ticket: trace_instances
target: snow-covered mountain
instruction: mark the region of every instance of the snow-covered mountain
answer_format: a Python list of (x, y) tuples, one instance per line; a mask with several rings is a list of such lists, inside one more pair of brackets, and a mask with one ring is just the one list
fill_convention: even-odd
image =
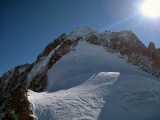
[[(35, 119), (42, 120), (46, 119), (51, 120), (160, 120), (160, 49), (156, 49), (154, 43), (150, 43), (148, 47), (145, 47), (143, 43), (138, 39), (134, 33), (130, 31), (112, 32), (108, 31), (102, 32), (97, 32), (95, 29), (86, 27), (81, 27), (68, 34), (63, 34), (58, 38), (48, 45), (46, 47), (42, 53), (38, 56), (36, 61), (32, 65), (27, 64), (18, 66), (4, 74), (0, 79), (1, 101), (1, 111), (9, 107), (15, 111), (19, 119), (31, 119)], [(14, 105), (16, 100), (15, 93), (19, 95), (22, 92), (20, 100), (15, 107)], [(30, 89), (27, 94), (26, 88)], [(24, 102), (26, 106), (23, 106)], [(20, 107), (22, 111), (19, 110)]]

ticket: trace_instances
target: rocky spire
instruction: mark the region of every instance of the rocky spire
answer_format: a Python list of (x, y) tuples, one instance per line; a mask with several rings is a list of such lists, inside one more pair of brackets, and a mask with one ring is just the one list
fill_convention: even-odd
[(154, 42), (150, 42), (148, 46), (148, 50), (156, 50), (156, 48)]

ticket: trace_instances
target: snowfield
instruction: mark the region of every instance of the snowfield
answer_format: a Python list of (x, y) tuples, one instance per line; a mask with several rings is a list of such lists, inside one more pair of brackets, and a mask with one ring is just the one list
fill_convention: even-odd
[(47, 119), (50, 120), (94, 120), (98, 119), (98, 117), (104, 105), (105, 101), (103, 100), (105, 96), (103, 96), (109, 94), (110, 85), (111, 87), (117, 79), (119, 75), (119, 73), (108, 73), (102, 72), (98, 74), (95, 74), (83, 84), (76, 87), (71, 88), (67, 90), (63, 90), (56, 92), (45, 92), (37, 94), (37, 93), (31, 91), (29, 92), (30, 96), (29, 98), (31, 102), (32, 100), (33, 102), (34, 114), (41, 120)]
[(159, 81), (148, 73), (142, 71), (137, 67), (127, 63), (125, 59), (120, 58), (120, 54), (116, 53), (110, 53), (106, 51), (102, 46), (94, 45), (89, 43), (84, 40), (84, 41), (79, 42), (77, 46), (69, 53), (61, 58), (57, 63), (48, 70), (48, 87), (45, 92), (37, 93), (29, 90), (28, 96), (29, 100), (32, 104), (32, 107), (34, 115), (38, 120), (160, 120), (160, 81)]

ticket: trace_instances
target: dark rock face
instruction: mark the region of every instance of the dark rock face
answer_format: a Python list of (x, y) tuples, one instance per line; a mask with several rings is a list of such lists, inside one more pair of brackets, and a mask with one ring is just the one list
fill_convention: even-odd
[(47, 86), (47, 77), (46, 73), (42, 73), (44, 74), (39, 74), (35, 76), (31, 82), (29, 87), (28, 88), (34, 91), (39, 92), (44, 91)]
[(157, 50), (153, 42), (149, 42), (151, 43), (148, 45), (148, 49), (147, 53), (148, 51), (148, 55), (154, 62), (153, 63), (154, 67), (160, 68), (160, 53), (158, 48)]
[[(33, 120), (35, 119), (31, 116), (30, 116), (32, 113), (31, 107), (27, 97), (27, 94), (28, 90), (24, 87), (23, 87), (20, 85), (19, 85), (11, 96), (9, 100), (7, 102), (6, 107), (9, 107), (10, 110), (15, 112), (15, 114), (18, 119), (19, 120)], [(6, 120), (10, 119), (10, 116), (5, 115), (4, 120)], [(10, 112), (9, 114), (11, 114)]]
[(43, 57), (49, 56), (47, 55), (60, 44), (63, 42), (66, 37), (66, 34), (64, 33), (57, 39), (56, 39), (51, 43), (47, 45), (42, 53), (38, 56), (36, 61), (38, 61)]
[[(148, 47), (145, 47), (145, 46), (136, 36), (133, 32), (129, 31), (124, 31), (126, 32), (107, 32), (98, 34), (90, 34), (88, 38), (80, 37), (75, 38), (77, 39), (71, 40), (73, 39), (68, 39), (66, 34), (62, 34), (59, 38), (56, 39), (51, 43), (47, 45), (42, 53), (38, 56), (36, 61), (35, 62), (31, 64), (27, 64), (15, 67), (15, 68), (7, 72), (1, 77), (0, 78), (0, 112), (4, 109), (12, 108), (16, 113), (18, 117), (18, 118), (26, 120), (35, 119), (30, 117), (31, 114), (32, 116), (32, 111), (30, 109), (30, 104), (27, 99), (26, 92), (28, 91), (24, 88), (28, 88), (34, 91), (39, 92), (44, 91), (48, 85), (47, 80), (47, 72), (59, 59), (71, 51), (75, 49), (74, 48), (78, 43), (79, 41), (84, 40), (92, 44), (103, 46), (107, 51), (112, 52), (112, 53), (117, 52), (127, 57), (128, 62), (133, 64), (134, 65), (139, 66), (139, 68), (157, 77), (160, 77), (160, 48), (156, 49), (155, 45), (151, 42)], [(41, 69), (37, 69), (37, 66), (39, 66), (42, 65)], [(20, 95), (21, 97), (21, 101), (17, 100)], [(33, 75), (33, 71), (34, 69), (35, 75)], [(28, 85), (27, 86), (28, 81), (30, 81)], [(45, 65), (43, 65), (44, 63), (45, 61)], [(32, 75), (32, 77), (28, 76)], [(23, 112), (19, 111), (24, 111), (24, 114)], [(21, 86), (23, 87), (18, 87)]]
[[(26, 64), (24, 65), (18, 66), (4, 74), (2, 78), (1, 76), (0, 87), (1, 90), (0, 95), (0, 112), (2, 112), (2, 110), (6, 111), (10, 109), (14, 111), (19, 116), (20, 113), (17, 112), (17, 108), (19, 108), (20, 103), (21, 104), (25, 104), (22, 102), (19, 101), (23, 99), (24, 99), (26, 104), (26, 107), (21, 107), (21, 111), (30, 109), (30, 104), (26, 96), (27, 92), (25, 87), (23, 87), (23, 92), (21, 93), (19, 93), (19, 85), (24, 86), (26, 85), (26, 80), (28, 73), (32, 67), (32, 65)], [(32, 110), (28, 111), (28, 112), (26, 117), (30, 117), (31, 111)], [(6, 116), (4, 119), (8, 120), (9, 118)], [(21, 94), (19, 95), (17, 97), (17, 94)], [(19, 106), (16, 107), (16, 105), (17, 105)], [(20, 118), (22, 117), (17, 117)], [(25, 119), (28, 120), (30, 119)]]
[(20, 84), (24, 86), (25, 86), (26, 82), (27, 81), (25, 81), (28, 74), (28, 73), (32, 67), (32, 65), (26, 64), (24, 65), (18, 66), (4, 74), (2, 78), (1, 76), (0, 87), (1, 90), (0, 95), (2, 99), (4, 95), (5, 96), (10, 96), (10, 95)]
[(153, 42), (150, 42), (148, 46), (148, 50), (150, 51), (154, 50), (152, 51), (156, 50), (155, 45)]

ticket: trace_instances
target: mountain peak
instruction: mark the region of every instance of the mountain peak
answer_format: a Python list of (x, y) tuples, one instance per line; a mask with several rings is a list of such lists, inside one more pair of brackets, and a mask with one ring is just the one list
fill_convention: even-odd
[(76, 27), (78, 28), (74, 30), (73, 33), (87, 33), (91, 32), (96, 31), (94, 28), (88, 27)]
[[(84, 27), (79, 27), (67, 35), (64, 33), (45, 47), (44, 51), (38, 56), (36, 61), (31, 64), (22, 65), (16, 67), (2, 76), (0, 79), (0, 110), (9, 108), (10, 107), (15, 110), (17, 114), (23, 115), (23, 112), (17, 111), (17, 106), (15, 109), (14, 104), (15, 98), (13, 93), (18, 90), (27, 91), (23, 88), (32, 89), (35, 93), (29, 91), (30, 96), (29, 99), (34, 106), (33, 111), (34, 115), (38, 115), (39, 119), (47, 119), (44, 114), (47, 113), (47, 116), (52, 117), (48, 119), (54, 119), (59, 120), (65, 118), (68, 120), (73, 118), (78, 119), (84, 115), (84, 119), (90, 119), (97, 120), (99, 115), (102, 120), (109, 118), (112, 120), (111, 118), (119, 115), (120, 118), (133, 119), (131, 118), (125, 117), (130, 115), (135, 116), (133, 111), (138, 110), (145, 114), (143, 104), (147, 109), (149, 114), (152, 109), (159, 111), (159, 108), (155, 107), (159, 100), (155, 99), (151, 102), (149, 98), (154, 99), (151, 97), (160, 95), (159, 91), (160, 85), (158, 79), (160, 76), (160, 55), (159, 57), (160, 50), (155, 48), (154, 42), (149, 44), (148, 48), (143, 44), (133, 32), (128, 30), (117, 32), (103, 31), (105, 32), (97, 32), (94, 28)], [(119, 106), (118, 111), (123, 114), (115, 113), (117, 107), (107, 107), (111, 104), (113, 106)], [(23, 104), (23, 100), (28, 103), (26, 99), (26, 91), (24, 95), (20, 104)], [(138, 117), (141, 113), (136, 112), (137, 120), (143, 120)], [(30, 109), (30, 105), (24, 107), (24, 111)], [(101, 118), (100, 112), (104, 106), (104, 111)], [(152, 118), (147, 114), (144, 119)], [(30, 110), (27, 114), (33, 114)], [(152, 85), (157, 86), (156, 90)], [(129, 111), (130, 113), (124, 111), (124, 109)], [(18, 89), (17, 89), (19, 85), (22, 86)], [(116, 115), (111, 116), (114, 112)], [(72, 112), (72, 107), (75, 110)], [(154, 107), (150, 109), (151, 105)], [(110, 113), (110, 108), (111, 110), (113, 113)], [(149, 49), (155, 49), (153, 51)], [(41, 92), (38, 95), (37, 92)]]
[(74, 40), (79, 37), (84, 38), (90, 36), (91, 34), (96, 32), (97, 31), (93, 28), (87, 27), (78, 27), (78, 28), (71, 32), (66, 39), (73, 40)]

